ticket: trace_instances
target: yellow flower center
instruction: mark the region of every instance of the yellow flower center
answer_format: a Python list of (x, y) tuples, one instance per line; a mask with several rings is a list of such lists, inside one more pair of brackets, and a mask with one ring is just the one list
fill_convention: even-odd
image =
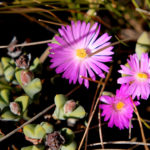
[(117, 110), (121, 110), (124, 106), (125, 104), (122, 102), (118, 102), (116, 105)]
[(139, 73), (136, 75), (138, 80), (143, 81), (145, 81), (148, 77), (149, 76), (145, 73), (140, 73), (142, 72)]
[(83, 49), (77, 49), (76, 52), (76, 56), (80, 57), (81, 58), (85, 58), (87, 55), (86, 50), (82, 48)]

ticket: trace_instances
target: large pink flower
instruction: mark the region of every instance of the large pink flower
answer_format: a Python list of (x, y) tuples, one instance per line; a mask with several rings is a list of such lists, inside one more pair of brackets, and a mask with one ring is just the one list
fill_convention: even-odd
[(69, 83), (73, 82), (74, 84), (78, 81), (81, 85), (82, 84), (83, 80), (85, 85), (88, 89), (89, 85), (89, 84), (88, 80), (81, 78), (80, 75), (86, 77), (90, 76), (94, 81), (96, 78), (94, 72), (99, 76), (103, 78), (105, 77), (103, 71), (104, 71), (108, 72), (109, 68), (104, 64), (104, 62), (108, 62), (112, 60), (111, 54), (112, 56), (113, 52), (112, 51), (113, 47), (111, 47), (107, 48), (102, 51), (97, 53), (97, 54), (90, 56), (92, 53), (110, 44), (109, 40), (110, 40), (111, 36), (110, 36), (106, 33), (105, 32), (102, 36), (98, 37), (100, 30), (100, 24), (99, 26), (96, 22), (92, 27), (90, 23), (86, 24), (85, 22), (77, 21), (77, 23), (76, 23), (72, 21), (71, 26), (67, 25), (66, 27), (62, 26), (59, 30), (60, 36), (55, 36), (55, 38), (57, 42), (48, 44), (51, 48), (49, 57), (51, 58), (50, 62), (53, 63), (49, 66), (52, 68), (56, 68), (56, 73), (63, 73), (62, 77), (68, 79), (69, 79)]
[[(116, 91), (116, 95), (110, 96), (108, 96), (104, 95), (100, 97), (100, 101), (101, 101), (107, 104), (100, 104), (99, 108), (103, 110), (102, 115), (103, 116), (105, 116), (104, 121), (108, 121), (109, 119), (108, 126), (109, 127), (113, 127), (114, 125), (120, 129), (129, 128), (129, 123), (132, 118), (133, 114), (133, 104), (131, 100), (131, 98), (128, 92), (128, 90), (129, 86), (124, 84), (123, 84), (120, 89)], [(138, 102), (133, 102), (137, 105), (140, 103)]]
[(150, 61), (147, 53), (143, 53), (141, 57), (141, 60), (139, 60), (136, 54), (130, 55), (130, 59), (127, 60), (129, 66), (121, 65), (121, 69), (123, 69), (118, 71), (122, 74), (124, 74), (124, 76), (119, 78), (117, 82), (121, 84), (128, 83), (130, 84), (129, 89), (130, 94), (131, 94), (133, 99), (137, 96), (139, 99), (140, 95), (142, 99), (148, 99), (150, 92)]

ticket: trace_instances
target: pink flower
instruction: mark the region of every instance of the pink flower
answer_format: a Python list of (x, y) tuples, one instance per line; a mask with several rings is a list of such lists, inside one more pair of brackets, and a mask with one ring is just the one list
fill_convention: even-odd
[(129, 83), (129, 94), (132, 95), (133, 100), (136, 96), (139, 98), (141, 96), (142, 99), (148, 99), (150, 92), (150, 61), (147, 53), (143, 54), (142, 53), (141, 60), (139, 60), (136, 54), (130, 55), (130, 59), (127, 60), (129, 66), (121, 65), (121, 70), (119, 70), (120, 73), (126, 75), (124, 76), (119, 78), (117, 82), (121, 84), (128, 83)]
[(69, 83), (74, 83), (74, 84), (78, 81), (81, 85), (84, 81), (84, 85), (88, 88), (89, 84), (88, 80), (82, 78), (79, 76), (83, 76), (87, 77), (90, 76), (94, 81), (96, 78), (94, 72), (99, 76), (103, 78), (105, 77), (104, 73), (102, 72), (104, 71), (108, 72), (109, 68), (104, 63), (104, 62), (108, 62), (112, 60), (111, 54), (112, 56), (113, 52), (112, 51), (113, 47), (111, 47), (107, 48), (102, 51), (97, 53), (97, 54), (90, 56), (93, 52), (98, 51), (97, 50), (109, 45), (111, 43), (107, 41), (109, 41), (111, 37), (106, 33), (105, 32), (102, 36), (98, 37), (100, 30), (100, 24), (99, 26), (96, 22), (92, 27), (90, 23), (86, 24), (85, 22), (77, 21), (77, 23), (76, 23), (72, 21), (71, 26), (67, 25), (66, 27), (62, 26), (62, 27), (63, 28), (59, 29), (60, 36), (55, 36), (55, 38), (57, 42), (48, 44), (51, 48), (49, 57), (51, 58), (50, 62), (51, 62), (50, 68), (56, 68), (56, 73), (63, 73), (62, 77), (68, 79), (69, 79)]
[[(102, 116), (105, 116), (104, 121), (108, 121), (109, 119), (108, 126), (112, 128), (114, 125), (120, 129), (120, 130), (125, 128), (129, 128), (129, 123), (133, 115), (133, 106), (130, 95), (129, 94), (128, 90), (129, 86), (124, 84), (123, 84), (120, 89), (119, 88), (116, 92), (116, 95), (111, 96), (107, 96), (105, 95), (100, 97), (100, 101), (101, 101), (107, 104), (100, 104), (100, 109), (102, 109)], [(135, 102), (136, 105), (140, 104), (138, 103), (140, 102)]]

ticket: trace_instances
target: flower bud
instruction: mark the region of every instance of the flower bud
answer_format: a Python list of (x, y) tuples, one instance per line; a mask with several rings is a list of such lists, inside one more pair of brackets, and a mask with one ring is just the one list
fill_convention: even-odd
[(46, 145), (49, 146), (50, 150), (59, 150), (61, 146), (61, 145), (65, 143), (65, 139), (64, 138), (60, 133), (61, 132), (55, 131), (54, 132), (47, 135), (46, 138)]
[(76, 107), (76, 102), (74, 100), (70, 100), (66, 102), (64, 106), (64, 113), (69, 113), (73, 111)]
[(17, 58), (15, 62), (17, 67), (24, 69), (27, 69), (29, 67), (31, 58), (31, 54), (25, 55), (27, 54), (25, 54), (21, 55), (18, 59)]
[(21, 113), (20, 112), (21, 110), (19, 104), (15, 102), (11, 102), (9, 106), (10, 106), (10, 108), (11, 112), (15, 114), (16, 115), (20, 115)]
[(29, 71), (23, 71), (25, 70), (21, 71), (21, 81), (24, 86), (26, 86), (29, 82), (30, 84), (30, 82), (33, 78), (33, 73)]

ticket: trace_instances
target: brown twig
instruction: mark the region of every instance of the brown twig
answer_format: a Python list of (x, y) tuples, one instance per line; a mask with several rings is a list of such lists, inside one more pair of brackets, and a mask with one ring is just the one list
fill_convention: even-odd
[[(134, 103), (132, 98), (131, 97), (132, 104), (133, 102), (134, 110), (134, 111), (137, 116), (137, 117), (139, 124), (142, 138), (144, 144), (145, 142), (146, 144), (146, 139), (144, 133), (143, 127), (141, 121), (140, 116), (137, 109), (136, 105)], [(149, 150), (148, 146), (146, 145), (144, 145), (145, 149), (145, 150)]]
[(80, 85), (77, 86), (65, 95), (67, 97), (73, 93), (74, 92), (82, 86)]
[(110, 70), (105, 79), (105, 81), (102, 87), (99, 95), (95, 104), (94, 108), (92, 112), (89, 120), (85, 131), (79, 146), (78, 149), (79, 150), (81, 149), (83, 142), (87, 133), (91, 122), (97, 107), (99, 102), (99, 99), (103, 92), (109, 78), (111, 73), (112, 68), (111, 66)]
[[(99, 82), (98, 80), (98, 83), (96, 91), (93, 98), (92, 105), (90, 110), (89, 117), (90, 118), (92, 112), (96, 101), (96, 97), (100, 88), (100, 86), (103, 80), (103, 78), (101, 78)], [(88, 130), (87, 133), (85, 141), (85, 150), (87, 149), (88, 135)]]
[(4, 136), (5, 137), (0, 138), (0, 142), (1, 142), (8, 138), (14, 134), (19, 130), (25, 126), (26, 125), (34, 121), (44, 114), (48, 111), (54, 107), (55, 107), (55, 104), (53, 104), (49, 106), (35, 116), (23, 124), (19, 127), (15, 129), (9, 133)]
[(44, 20), (42, 19), (38, 19), (38, 21), (50, 24), (61, 26), (64, 25), (62, 26), (66, 26), (68, 24), (59, 23), (51, 21)]
[(99, 125), (98, 123), (99, 127), (99, 133), (100, 141), (102, 144), (102, 149), (104, 149), (103, 139), (102, 132), (101, 118), (101, 113), (99, 108), (98, 115)]
[(40, 63), (44, 63), (44, 62), (48, 56), (49, 54), (49, 48), (50, 50), (49, 46), (42, 54), (39, 59), (40, 61)]
[[(20, 44), (13, 45), (16, 47), (25, 47), (30, 46), (39, 45), (51, 42), (53, 40), (46, 40), (44, 41), (33, 42)], [(0, 46), (0, 49), (4, 48), (8, 48), (10, 46), (8, 45), (3, 45), (5, 46)]]
[[(102, 143), (106, 145), (107, 144), (119, 144), (123, 145), (124, 144), (137, 145), (145, 145), (150, 146), (150, 143), (139, 142), (125, 141), (107, 141), (109, 142), (104, 142)], [(102, 145), (101, 141), (100, 143), (95, 143), (87, 145), (91, 147), (93, 146), (97, 146)]]

